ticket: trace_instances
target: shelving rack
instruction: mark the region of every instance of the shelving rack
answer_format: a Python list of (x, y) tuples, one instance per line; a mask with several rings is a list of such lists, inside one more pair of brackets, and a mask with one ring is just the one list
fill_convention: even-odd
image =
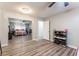
[(54, 43), (59, 44), (66, 46), (67, 44), (67, 31), (59, 31), (55, 30), (54, 33)]

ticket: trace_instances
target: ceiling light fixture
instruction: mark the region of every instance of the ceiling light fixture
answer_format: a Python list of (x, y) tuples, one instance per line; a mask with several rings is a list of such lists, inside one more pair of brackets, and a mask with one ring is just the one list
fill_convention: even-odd
[(25, 8), (19, 8), (19, 11), (25, 14), (29, 14), (32, 13), (32, 9), (28, 7), (23, 7)]

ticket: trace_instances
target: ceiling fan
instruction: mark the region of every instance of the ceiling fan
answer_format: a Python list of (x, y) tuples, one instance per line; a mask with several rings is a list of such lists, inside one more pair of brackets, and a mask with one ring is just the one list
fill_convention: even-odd
[[(50, 8), (57, 2), (51, 2), (51, 3), (48, 7)], [(64, 2), (64, 6), (67, 7), (69, 4), (69, 2)]]
[(48, 6), (49, 8), (53, 6), (56, 2), (53, 2)]

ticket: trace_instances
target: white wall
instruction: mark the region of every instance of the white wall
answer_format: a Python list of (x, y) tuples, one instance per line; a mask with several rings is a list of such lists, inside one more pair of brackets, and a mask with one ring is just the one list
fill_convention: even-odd
[(32, 21), (32, 38), (33, 40), (37, 39), (37, 18), (25, 15), (24, 15), (17, 13), (5, 11), (3, 11), (1, 9), (0, 14), (0, 38), (2, 45), (3, 46), (7, 46), (8, 44), (8, 23), (9, 25), (8, 20), (9, 17), (14, 18), (26, 20), (28, 20)]
[(2, 11), (0, 11), (0, 39), (2, 46), (4, 46), (9, 45), (6, 43), (8, 43), (7, 39), (8, 41), (8, 37), (7, 34), (9, 33), (6, 33), (8, 29), (9, 28), (5, 25), (9, 22), (6, 20), (5, 21)]
[(56, 30), (61, 30), (68, 29), (68, 34), (67, 45), (75, 48), (79, 46), (79, 9), (77, 8), (78, 9), (73, 9), (69, 10), (57, 15), (51, 17), (50, 19), (51, 25), (50, 24), (51, 30), (51, 40), (53, 40), (53, 30), (58, 29)]

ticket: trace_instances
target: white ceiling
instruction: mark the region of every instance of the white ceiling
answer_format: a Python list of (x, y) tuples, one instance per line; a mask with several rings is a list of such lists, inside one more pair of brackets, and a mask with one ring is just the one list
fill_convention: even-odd
[(65, 7), (63, 2), (58, 2), (56, 3), (50, 8), (47, 7), (46, 9), (42, 11), (43, 12), (38, 15), (41, 17), (49, 17), (56, 14), (66, 11), (73, 8), (79, 8), (79, 2), (69, 2), (69, 5), (66, 7)]
[(72, 2), (68, 5), (70, 6), (64, 7), (64, 6), (63, 2), (58, 2), (55, 4), (50, 8), (47, 6), (52, 2), (0, 2), (0, 8), (8, 11), (17, 12), (22, 13), (19, 11), (18, 10), (19, 7), (29, 6), (33, 11), (33, 13), (29, 15), (35, 16), (44, 17), (48, 17), (55, 14), (59, 13), (68, 9), (76, 7), (79, 7), (79, 3), (75, 2), (72, 3)]
[(22, 13), (18, 10), (20, 7), (25, 7), (26, 6), (30, 7), (33, 11), (33, 12), (34, 13), (30, 14), (35, 16), (38, 15), (46, 6), (47, 8), (48, 2), (2, 2), (4, 3), (0, 2), (0, 6), (2, 10), (3, 9), (9, 11)]

